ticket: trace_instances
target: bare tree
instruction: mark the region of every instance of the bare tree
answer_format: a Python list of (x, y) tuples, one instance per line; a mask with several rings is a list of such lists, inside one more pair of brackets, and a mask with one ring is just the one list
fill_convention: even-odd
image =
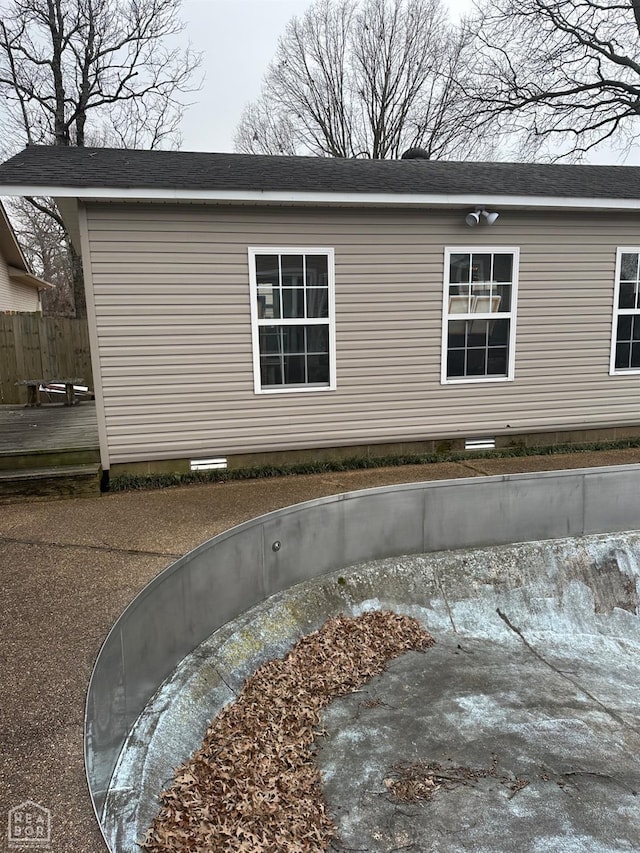
[(425, 149), (429, 157), (485, 157), (492, 154), (495, 142), (487, 127), (479, 136), (467, 92), (467, 67), (471, 36), (465, 25), (451, 26), (441, 0), (316, 0), (303, 17), (290, 20), (265, 77), (261, 99), (245, 108), (235, 139), (236, 150), (252, 153), (304, 153), (323, 156), (385, 158), (398, 157), (405, 148), (418, 147)]
[[(0, 35), (0, 116), (5, 132), (2, 142), (5, 156), (23, 144), (74, 146), (105, 143), (125, 147), (156, 147), (176, 143), (186, 93), (192, 91), (191, 82), (200, 59), (189, 50), (176, 47), (174, 37), (184, 29), (177, 16), (181, 0), (10, 0), (1, 4)], [(73, 272), (73, 291), (76, 316), (83, 316), (86, 312), (80, 265), (59, 213), (48, 200), (31, 199), (32, 206), (63, 230), (63, 243), (70, 254), (69, 267)]]
[[(53, 216), (42, 215), (27, 199), (12, 199), (12, 217), (17, 226), (15, 231), (35, 274), (54, 285), (56, 289), (44, 291), (42, 295), (43, 309), (45, 314), (68, 316), (73, 313), (73, 295), (69, 286), (72, 276), (70, 265), (71, 261), (66, 245), (66, 235)], [(42, 199), (42, 203), (46, 205), (46, 200)]]
[(234, 138), (236, 150), (246, 153), (259, 154), (275, 154), (292, 156), (296, 154), (296, 131), (288, 115), (282, 111), (273, 109), (267, 98), (263, 98), (255, 102), (248, 104), (245, 108)]
[(480, 15), (475, 22), (479, 59), (474, 68), (474, 78), (482, 83), (477, 109), (486, 116), (507, 116), (514, 119), (541, 143), (553, 146), (557, 152), (578, 158), (605, 140), (623, 149), (629, 147), (636, 137), (640, 110), (640, 0), (484, 0)]

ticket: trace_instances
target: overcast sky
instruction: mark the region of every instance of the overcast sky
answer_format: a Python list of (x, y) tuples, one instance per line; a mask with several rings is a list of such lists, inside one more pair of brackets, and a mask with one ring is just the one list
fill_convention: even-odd
[[(259, 96), (263, 75), (275, 52), (278, 40), (291, 16), (303, 14), (312, 0), (182, 0), (182, 18), (186, 25), (186, 34), (195, 49), (203, 53), (203, 70), (205, 78), (202, 90), (193, 95), (194, 105), (186, 112), (182, 126), (182, 150), (217, 152), (233, 152), (233, 137), (244, 105)], [(618, 152), (605, 150), (590, 154), (587, 162), (640, 165), (640, 149), (636, 148), (623, 162)], [(454, 20), (471, 8), (473, 0), (447, 0)]]
[[(205, 81), (202, 90), (192, 97), (198, 103), (187, 111), (182, 125), (183, 149), (195, 151), (233, 151), (233, 138), (244, 104), (259, 97), (263, 75), (276, 50), (277, 42), (287, 23), (295, 15), (301, 16), (312, 0), (183, 0), (181, 17), (187, 25), (186, 33), (195, 50), (202, 52)], [(449, 4), (455, 15), (460, 9), (470, 8), (472, 0), (450, 0)]]

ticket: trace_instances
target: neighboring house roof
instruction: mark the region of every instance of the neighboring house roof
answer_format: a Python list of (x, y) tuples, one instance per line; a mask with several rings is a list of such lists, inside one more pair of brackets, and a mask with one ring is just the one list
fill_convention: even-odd
[(418, 159), (384, 160), (273, 156), (170, 151), (30, 146), (0, 166), (0, 184), (14, 194), (33, 192), (61, 197), (179, 199), (292, 202), (465, 204), (506, 201), (513, 205), (525, 203), (547, 207), (563, 199), (561, 206), (640, 208), (640, 167), (486, 162), (453, 162)]
[(6, 262), (10, 280), (19, 284), (26, 285), (41, 290), (52, 289), (53, 285), (33, 275), (30, 265), (23, 253), (3, 206), (0, 201), (0, 253)]

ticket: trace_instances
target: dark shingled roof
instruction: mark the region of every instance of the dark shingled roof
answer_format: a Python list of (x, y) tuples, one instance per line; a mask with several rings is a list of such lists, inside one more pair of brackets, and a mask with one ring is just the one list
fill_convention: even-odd
[(264, 191), (338, 193), (469, 194), (626, 199), (640, 199), (640, 167), (486, 162), (447, 162), (443, 161), (343, 159), (114, 149), (31, 146), (0, 166), (0, 185), (87, 188), (222, 191)]

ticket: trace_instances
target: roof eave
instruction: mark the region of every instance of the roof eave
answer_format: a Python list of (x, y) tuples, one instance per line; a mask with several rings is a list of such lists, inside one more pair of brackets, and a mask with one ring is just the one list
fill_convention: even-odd
[(8, 270), (10, 281), (35, 288), (39, 290), (46, 290), (55, 289), (55, 285), (51, 284), (28, 272), (9, 265)]
[(29, 195), (81, 199), (85, 201), (136, 201), (193, 202), (228, 204), (295, 205), (437, 208), (457, 208), (471, 206), (510, 208), (572, 210), (640, 210), (640, 198), (593, 197), (499, 194), (476, 192), (463, 194), (346, 192), (289, 191), (235, 190), (202, 190), (167, 188), (82, 187), (16, 184), (2, 186), (2, 194), (10, 196), (22, 196)]
[(30, 272), (30, 267), (13, 229), (3, 205), (0, 202), (0, 253), (8, 264)]

